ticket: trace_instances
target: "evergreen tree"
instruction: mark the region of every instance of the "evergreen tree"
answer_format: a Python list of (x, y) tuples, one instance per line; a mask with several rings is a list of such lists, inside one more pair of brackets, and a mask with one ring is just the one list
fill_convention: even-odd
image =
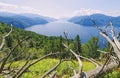
[(61, 35), (59, 41), (59, 52), (62, 52), (64, 48), (62, 44), (63, 43), (63, 39)]
[(76, 48), (74, 48), (76, 53), (81, 54), (81, 41), (79, 36), (78, 34), (75, 38), (74, 43), (74, 47)]
[(97, 58), (101, 55), (100, 54), (97, 50), (99, 49), (99, 38), (98, 37), (95, 37), (91, 38), (88, 42), (88, 43), (82, 45), (82, 55), (85, 55), (83, 56), (93, 58)]

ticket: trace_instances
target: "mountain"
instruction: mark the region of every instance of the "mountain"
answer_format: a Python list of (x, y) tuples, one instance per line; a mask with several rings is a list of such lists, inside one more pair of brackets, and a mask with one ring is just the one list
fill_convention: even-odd
[(120, 28), (120, 17), (116, 17), (108, 16), (100, 14), (95, 14), (87, 16), (76, 16), (72, 18), (71, 17), (68, 21), (68, 19), (57, 19), (59, 20), (52, 18), (46, 17), (35, 14), (26, 13), (24, 14), (5, 13), (0, 13), (0, 21), (10, 24), (12, 23), (15, 27), (22, 28), (28, 31), (32, 31), (43, 35), (50, 36), (62, 36), (60, 35), (64, 36), (63, 32), (67, 32), (68, 33), (68, 37), (73, 39), (78, 34), (80, 36), (81, 40), (83, 43), (88, 41), (91, 37), (96, 36), (100, 36), (99, 33), (99, 32), (93, 25), (93, 21), (92, 23), (91, 18), (94, 19), (97, 25), (101, 26), (101, 28), (104, 28), (105, 26), (106, 25), (112, 20), (114, 27), (115, 25), (116, 31), (120, 31), (118, 29), (119, 26)]
[(48, 24), (46, 23), (51, 22), (55, 20), (55, 19), (44, 16), (41, 16), (40, 13), (42, 11), (26, 6), (22, 6), (11, 4), (0, 2), (0, 8), (1, 6), (0, 11), (0, 22), (7, 23), (8, 24), (12, 24), (16, 27), (24, 29), (27, 27), (29, 27), (33, 25), (36, 25), (41, 24), (39, 25)]
[[(33, 15), (29, 16), (29, 17), (21, 14), (17, 14), (4, 12), (0, 12), (0, 22), (3, 22), (8, 24), (12, 24), (16, 27), (20, 28), (24, 28), (23, 29), (31, 26), (40, 24), (41, 25), (46, 24), (49, 22), (47, 20), (37, 15), (35, 16), (37, 17), (31, 16)], [(26, 13), (26, 15), (27, 15), (27, 14)]]
[(90, 20), (93, 19), (96, 23), (97, 25), (102, 26), (108, 25), (111, 20), (113, 24), (113, 25), (117, 27), (119, 27), (120, 25), (120, 17), (114, 17), (101, 14), (91, 14), (93, 15), (81, 16), (76, 16), (69, 19), (68, 21), (73, 23), (85, 26), (93, 26), (93, 22)]
[(49, 22), (53, 22), (57, 20), (58, 19), (50, 18), (52, 17), (42, 16), (37, 14), (27, 13), (22, 13), (21, 15), (34, 19), (38, 19), (42, 18), (48, 21)]
[[(17, 46), (12, 54), (11, 58), (12, 56), (13, 58), (19, 54), (20, 54), (21, 57), (17, 59), (21, 59), (20, 60), (23, 58), (25, 58), (25, 55), (31, 54), (31, 58), (35, 59), (42, 56), (42, 55), (50, 53), (53, 47), (51, 47), (51, 44), (54, 43), (55, 52), (57, 49), (57, 51), (61, 50), (59, 48), (60, 40), (61, 38), (63, 42), (64, 41), (66, 40), (61, 37), (50, 36), (50, 37), (42, 35), (29, 31), (25, 31), (24, 29), (13, 27), (13, 31), (12, 32), (6, 39), (5, 43), (4, 48), (2, 48), (3, 53), (5, 52), (9, 52), (10, 50), (14, 48), (15, 45), (19, 43), (19, 46)], [(11, 28), (10, 25), (2, 23), (0, 23), (0, 38), (10, 31)], [(21, 44), (20, 41), (27, 37), (29, 36), (29, 39), (28, 37), (25, 41), (24, 40)], [(3, 39), (0, 39), (0, 43), (1, 41)]]

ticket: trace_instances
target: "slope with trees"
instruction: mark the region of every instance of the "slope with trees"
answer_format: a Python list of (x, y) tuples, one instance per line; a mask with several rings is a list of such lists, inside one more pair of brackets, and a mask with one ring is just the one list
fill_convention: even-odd
[[(110, 72), (114, 69), (119, 67), (120, 53), (120, 44), (119, 40), (120, 34), (119, 32), (116, 36), (115, 33), (114, 28), (111, 22), (110, 23), (107, 27), (106, 25), (106, 31), (105, 31), (95, 24), (94, 20), (93, 22), (95, 26), (100, 32), (101, 35), (109, 42), (111, 46), (110, 48), (110, 52), (106, 52), (96, 49), (99, 49), (98, 44), (98, 39), (97, 37), (93, 37), (88, 43), (81, 47), (79, 36), (76, 36), (75, 41), (67, 39), (67, 35), (64, 32), (66, 40), (62, 41), (61, 37), (49, 37), (38, 35), (34, 33), (23, 31), (21, 32), (23, 33), (18, 33), (22, 30), (18, 29), (16, 29), (12, 27), (11, 28), (5, 24), (1, 23), (1, 26), (6, 26), (6, 28), (2, 27), (1, 28), (1, 42), (0, 49), (1, 53), (0, 66), (0, 74), (1, 76), (5, 76), (7, 78), (19, 78), (26, 72), (28, 72), (30, 67), (42, 60), (48, 57), (54, 56), (59, 57), (59, 61), (56, 65), (50, 68), (50, 70), (49, 70), (42, 75), (41, 78), (45, 78), (48, 75), (50, 75), (50, 78), (55, 78), (57, 74), (56, 73), (54, 70), (63, 62), (65, 61), (72, 60), (74, 60), (70, 57), (73, 56), (75, 57), (73, 58), (77, 60), (79, 65), (78, 70), (75, 70), (73, 67), (72, 69), (74, 73), (75, 74), (71, 77), (74, 78), (95, 78), (102, 77), (106, 74)], [(86, 72), (83, 71), (83, 66), (81, 58), (91, 62), (96, 66), (96, 68)], [(90, 58), (95, 58), (99, 57), (100, 53), (97, 52), (100, 51), (101, 53), (105, 53), (106, 56), (105, 61), (104, 63), (100, 63), (95, 60)], [(13, 66), (13, 62), (14, 62), (19, 59), (24, 59), (26, 63), (22, 64), (21, 68), (20, 68), (17, 66)], [(85, 52), (90, 51), (90, 53), (87, 53), (85, 58), (84, 56), (83, 56), (85, 51), (87, 51)], [(60, 58), (59, 55), (61, 56), (61, 54), (68, 54), (64, 57)], [(109, 27), (111, 28), (111, 31), (107, 31), (108, 26)], [(44, 54), (44, 55), (36, 57), (36, 56), (41, 54), (41, 52)], [(67, 52), (58, 52), (56, 51), (61, 51), (61, 49)], [(81, 48), (83, 47), (83, 49), (79, 50), (78, 47)], [(72, 50), (70, 45), (72, 45), (73, 50)], [(31, 59), (33, 59), (36, 58), (35, 60), (31, 61)], [(43, 38), (44, 39), (40, 41), (41, 38)], [(107, 35), (110, 33), (111, 33), (111, 35)], [(13, 36), (12, 37), (9, 38), (9, 36)], [(33, 55), (32, 53), (37, 53)], [(13, 35), (12, 34), (12, 33), (16, 33)], [(85, 50), (85, 48), (89, 50)], [(70, 58), (66, 58), (66, 56), (68, 57)], [(71, 44), (72, 42), (73, 44), (73, 45)], [(16, 32), (14, 31), (17, 30)], [(22, 35), (25, 34), (27, 35)], [(7, 43), (4, 42), (6, 41)], [(36, 51), (37, 50), (38, 50), (40, 51)], [(31, 38), (31, 42), (30, 40)], [(42, 44), (43, 43), (45, 44)], [(82, 52), (79, 52), (80, 51)]]

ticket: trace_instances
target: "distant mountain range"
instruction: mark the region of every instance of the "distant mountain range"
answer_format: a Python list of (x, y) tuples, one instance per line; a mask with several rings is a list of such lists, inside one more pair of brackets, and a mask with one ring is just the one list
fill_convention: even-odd
[(93, 19), (96, 23), (96, 24), (102, 28), (106, 27), (104, 26), (108, 24), (109, 24), (110, 21), (112, 21), (114, 26), (115, 26), (115, 28), (117, 32), (120, 31), (118, 28), (120, 27), (120, 17), (114, 17), (101, 14), (97, 14), (82, 16), (77, 16), (67, 19), (62, 19), (64, 20), (60, 19), (61, 20), (52, 18), (39, 15), (35, 14), (26, 13), (22, 14), (18, 14), (10, 13), (0, 12), (0, 22), (3, 22), (8, 24), (12, 24), (16, 27), (24, 29), (28, 31), (32, 31), (43, 35), (52, 36), (58, 36), (62, 35), (62, 36), (64, 35), (63, 32), (67, 32), (69, 34), (68, 37), (70, 38), (74, 38), (77, 34), (80, 35), (82, 43), (83, 42), (84, 42), (88, 41), (91, 37), (96, 36), (100, 36), (99, 33), (99, 31), (93, 26), (93, 22), (90, 20)]
[(4, 12), (0, 12), (0, 22), (3, 22), (8, 24), (12, 24), (16, 27), (24, 29), (25, 28), (30, 27), (34, 25), (42, 25), (46, 24), (55, 20), (55, 19), (47, 17), (42, 16), (35, 14), (17, 14)]
[(105, 26), (105, 25), (109, 24), (110, 21), (112, 21), (113, 25), (119, 27), (120, 27), (120, 16), (118, 17), (107, 16), (102, 14), (91, 14), (93, 15), (85, 16), (77, 16), (73, 17), (68, 20), (69, 22), (73, 22), (73, 23), (85, 26), (93, 26), (93, 21), (92, 23), (91, 19), (95, 21), (97, 25), (101, 26)]
[[(82, 42), (84, 42), (88, 41), (91, 37), (96, 36), (100, 36), (99, 33), (99, 32), (93, 25), (93, 21), (92, 23), (91, 19), (95, 21), (97, 25), (104, 29), (105, 25), (108, 25), (110, 21), (112, 21), (115, 28), (116, 32), (119, 32), (120, 30), (118, 29), (120, 26), (120, 16), (116, 17), (105, 15), (103, 15), (107, 13), (102, 14), (92, 14), (94, 13), (102, 13), (95, 10), (90, 10), (92, 9), (85, 10), (87, 9), (81, 9), (80, 11), (80, 15), (82, 14), (85, 16), (79, 16), (79, 15), (69, 18), (56, 19), (49, 17), (43, 16), (41, 15), (41, 11), (36, 9), (24, 6), (21, 6), (10, 4), (0, 2), (0, 22), (6, 23), (9, 24), (13, 24), (15, 27), (24, 29), (28, 31), (32, 31), (43, 35), (52, 36), (60, 36), (60, 35), (64, 36), (63, 32), (67, 32), (69, 38), (73, 38), (78, 34), (80, 37)], [(93, 15), (84, 15), (86, 14), (91, 14)], [(103, 39), (102, 37), (101, 39)], [(115, 13), (116, 15), (116, 12)]]
[[(13, 24), (15, 27), (24, 28), (22, 29), (33, 26), (34, 25), (42, 25), (47, 24), (47, 23), (56, 21), (57, 19), (52, 18), (44, 16), (43, 16), (36, 14), (25, 13), (23, 14), (19, 14), (4, 12), (0, 12), (0, 22), (3, 22), (9, 24)], [(93, 15), (79, 16), (75, 16), (66, 20), (66, 21), (71, 22), (75, 24), (81, 25), (84, 26), (93, 26), (93, 22), (90, 20), (93, 19), (96, 23), (96, 24), (100, 26), (104, 26), (106, 25), (111, 21), (112, 21), (114, 26), (120, 27), (120, 16), (116, 17), (109, 16), (101, 14), (91, 14)]]
[(86, 16), (76, 16), (66, 20), (64, 19), (65, 20), (60, 20), (62, 19), (53, 22), (47, 23), (49, 24), (41, 25), (37, 25), (30, 27), (26, 28), (26, 30), (32, 31), (37, 33), (49, 36), (60, 36), (60, 35), (64, 36), (63, 32), (67, 32), (68, 33), (68, 37), (70, 38), (74, 38), (77, 34), (80, 36), (82, 42), (84, 42), (88, 41), (91, 37), (95, 36), (99, 36), (100, 37), (99, 31), (93, 26), (93, 22), (90, 20), (93, 19), (96, 23), (96, 24), (100, 26), (100, 27), (104, 29), (106, 24), (107, 26), (111, 20), (112, 22), (113, 20), (113, 25), (115, 25), (115, 29), (117, 33), (119, 31), (118, 28), (119, 26), (120, 28), (120, 17), (113, 17), (100, 14), (92, 14), (94, 15)]

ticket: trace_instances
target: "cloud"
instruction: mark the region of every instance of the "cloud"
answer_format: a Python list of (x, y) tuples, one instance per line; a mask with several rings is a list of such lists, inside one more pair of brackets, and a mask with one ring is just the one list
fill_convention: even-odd
[[(20, 6), (6, 3), (0, 2), (0, 12), (6, 12), (19, 13), (17, 14), (24, 13), (28, 13), (39, 14), (39, 15), (43, 14), (44, 16), (48, 16), (51, 17), (51, 16), (55, 18), (57, 17), (61, 17), (59, 16), (52, 15), (50, 16), (50, 14), (44, 15), (44, 14), (46, 14), (41, 11), (37, 9), (31, 8), (33, 7), (24, 6)], [(88, 9), (82, 8), (80, 10), (76, 10), (73, 14), (71, 13), (72, 14), (69, 13), (64, 15), (64, 12), (63, 15), (64, 17), (68, 17), (69, 18), (74, 16), (83, 15), (89, 15), (97, 13), (108, 15), (113, 16), (120, 16), (120, 11), (119, 10), (113, 11), (108, 11), (110, 12), (105, 11), (107, 12), (103, 11), (89, 8)]]
[(120, 16), (120, 11), (119, 10), (111, 11), (105, 11), (93, 9), (89, 8), (90, 9), (81, 8), (80, 10), (76, 10), (74, 13), (74, 16), (78, 16), (79, 14), (79, 16), (83, 15), (81, 16), (85, 15), (89, 15), (98, 13), (107, 15), (112, 16)]
[(91, 9), (89, 8), (90, 9), (81, 8), (81, 9), (74, 12), (75, 15), (83, 15), (81, 16), (86, 15), (90, 15), (96, 13), (104, 13), (102, 11), (98, 10)]
[(41, 12), (39, 10), (29, 7), (25, 6), (21, 6), (10, 4), (5, 3), (1, 2), (0, 3), (0, 11), (2, 12), (6, 12), (19, 13), (35, 13), (39, 14)]
[(120, 11), (116, 10), (117, 11), (106, 12), (107, 15), (114, 16), (120, 16)]

